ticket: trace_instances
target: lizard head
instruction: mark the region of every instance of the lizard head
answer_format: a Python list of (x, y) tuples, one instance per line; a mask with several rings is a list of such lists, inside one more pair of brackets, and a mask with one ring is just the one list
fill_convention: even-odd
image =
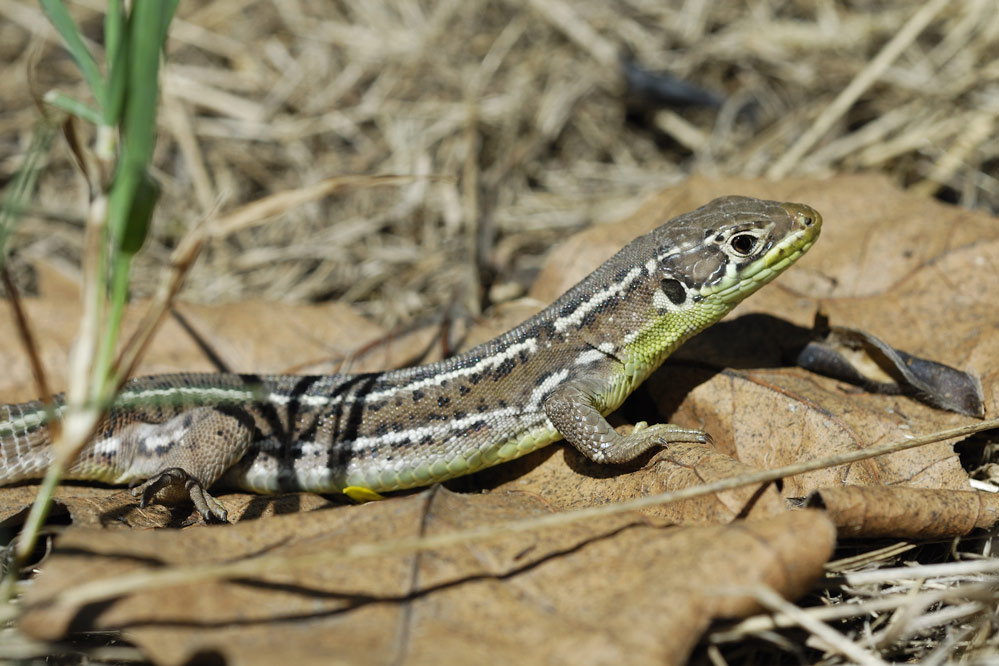
[(634, 242), (630, 249), (636, 262), (643, 262), (646, 304), (625, 343), (632, 352), (649, 359), (663, 358), (689, 337), (717, 321), (741, 301), (780, 274), (812, 246), (820, 232), (822, 219), (818, 212), (805, 204), (773, 202), (744, 197), (731, 196), (715, 200), (696, 210), (673, 219)]

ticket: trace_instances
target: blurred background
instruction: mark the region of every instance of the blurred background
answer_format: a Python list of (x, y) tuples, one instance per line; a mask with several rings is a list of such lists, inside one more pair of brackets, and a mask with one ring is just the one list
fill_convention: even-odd
[[(265, 196), (345, 174), (409, 174), (422, 176), (411, 183), (340, 194), (288, 210), (263, 225), (212, 242), (191, 271), (182, 298), (208, 303), (256, 299), (347, 302), (386, 326), (441, 316), (475, 315), (488, 305), (518, 297), (529, 286), (545, 253), (560, 239), (587, 225), (612, 222), (635, 209), (644, 196), (694, 175), (747, 177), (832, 176), (844, 172), (883, 172), (902, 188), (963, 206), (999, 212), (999, 17), (994, 0), (879, 1), (570, 0), (296, 0), (270, 1), (213, 0), (181, 3), (167, 43), (155, 173), (163, 188), (152, 234), (137, 265), (134, 295), (149, 295), (171, 250), (193, 221)], [(0, 187), (12, 177), (28, 145), (42, 96), (53, 88), (87, 100), (87, 89), (35, 1), (0, 0)], [(69, 275), (78, 274), (88, 191), (63, 140), (56, 140), (30, 210), (12, 241), (13, 263), (29, 293), (33, 263), (43, 260)], [(103, 2), (84, 0), (70, 7), (100, 54)]]

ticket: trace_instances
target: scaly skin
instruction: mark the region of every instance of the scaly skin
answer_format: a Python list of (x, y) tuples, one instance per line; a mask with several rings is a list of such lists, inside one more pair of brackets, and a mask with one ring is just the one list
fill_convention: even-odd
[[(821, 216), (808, 206), (728, 196), (668, 222), (632, 242), (542, 312), (502, 336), (440, 363), (381, 373), (321, 376), (206, 374), (177, 374), (138, 378), (127, 383), (94, 438), (69, 472), (72, 478), (125, 484), (143, 481), (143, 502), (158, 493), (163, 497), (190, 496), (204, 515), (224, 516), (224, 510), (205, 490), (215, 483), (260, 492), (288, 490), (337, 491), (356, 496), (420, 486), (466, 474), (520, 456), (563, 438), (594, 461), (614, 463), (629, 460), (651, 447), (675, 441), (707, 441), (706, 433), (669, 424), (652, 425), (622, 437), (604, 419), (685, 340), (721, 318), (741, 301), (782, 272), (811, 247), (820, 232)], [(51, 458), (49, 435), (39, 401), (0, 408), (0, 484), (41, 476)]]

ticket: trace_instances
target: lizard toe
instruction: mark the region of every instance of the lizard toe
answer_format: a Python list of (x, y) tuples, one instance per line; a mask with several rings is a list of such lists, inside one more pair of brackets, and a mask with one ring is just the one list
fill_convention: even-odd
[(132, 496), (141, 496), (140, 506), (145, 507), (159, 494), (165, 491), (168, 500), (189, 498), (199, 513), (206, 522), (210, 522), (213, 518), (227, 523), (227, 511), (224, 506), (205, 489), (200, 481), (183, 469), (178, 467), (165, 469), (132, 490)]
[(210, 522), (213, 517), (222, 522), (228, 522), (228, 518), (227, 511), (223, 504), (202, 487), (198, 481), (190, 477), (185, 485), (191, 500), (202, 517), (206, 522)]
[(159, 492), (168, 489), (184, 488), (190, 477), (186, 471), (180, 468), (175, 467), (166, 469), (151, 477), (143, 483), (130, 490), (133, 497), (140, 496), (140, 507), (147, 507)]

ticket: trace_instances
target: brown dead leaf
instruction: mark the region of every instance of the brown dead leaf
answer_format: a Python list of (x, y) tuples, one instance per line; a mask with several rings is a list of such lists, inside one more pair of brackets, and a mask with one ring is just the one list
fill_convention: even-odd
[(797, 365), (822, 375), (839, 379), (861, 387), (868, 392), (890, 395), (906, 395), (939, 409), (945, 409), (969, 416), (984, 417), (984, 408), (982, 391), (978, 378), (948, 366), (914, 356), (894, 348), (867, 332), (841, 327), (832, 327), (823, 336), (809, 342), (797, 357)]
[[(535, 292), (559, 291), (594, 267), (579, 265), (585, 249), (607, 256), (646, 227), (722, 194), (736, 193), (809, 202), (826, 216), (825, 236), (799, 266), (737, 309), (737, 316), (702, 335), (640, 390), (614, 418), (620, 421), (669, 420), (710, 431), (715, 447), (676, 445), (620, 468), (594, 465), (566, 446), (557, 446), (455, 483), (467, 488), (496, 487), (489, 496), (458, 496), (436, 491), (364, 506), (282, 515), (329, 504), (311, 495), (278, 498), (220, 495), (238, 524), (201, 529), (130, 532), (70, 527), (61, 537), (28, 596), (23, 628), (41, 638), (61, 637), (69, 631), (119, 630), (158, 663), (173, 664), (215, 655), (235, 664), (271, 663), (277, 659), (326, 663), (332, 654), (350, 662), (595, 662), (680, 663), (712, 617), (747, 614), (756, 604), (732, 591), (762, 582), (793, 597), (815, 579), (833, 544), (832, 523), (813, 512), (787, 511), (785, 500), (830, 485), (967, 489), (967, 478), (948, 442), (784, 480), (783, 487), (745, 488), (633, 515), (436, 551), (301, 567), (281, 565), (290, 558), (332, 552), (347, 545), (496, 524), (562, 509), (614, 502), (869, 446), (968, 422), (900, 396), (870, 395), (786, 364), (786, 351), (805, 336), (819, 309), (836, 324), (869, 330), (897, 348), (964, 369), (982, 378), (987, 415), (996, 413), (996, 334), (988, 295), (997, 291), (999, 234), (991, 220), (910, 198), (876, 179), (845, 178), (838, 181), (692, 183), (657, 196), (626, 227), (603, 227), (604, 240), (583, 235), (576, 249), (556, 251)], [(349, 354), (362, 340), (378, 340), (379, 331), (332, 307), (299, 308), (249, 305), (215, 309), (180, 306), (188, 325), (236, 370), (305, 369), (318, 360)], [(109, 576), (258, 557), (280, 557), (258, 577), (191, 583), (79, 606), (59, 606), (57, 594)], [(191, 519), (161, 507), (142, 513), (126, 491), (95, 490), (89, 500), (74, 487), (62, 500), (79, 526), (187, 524)], [(153, 346), (171, 363), (208, 363), (185, 331), (164, 327)], [(391, 342), (392, 358), (412, 357), (435, 345), (435, 330), (418, 345), (407, 336)], [(941, 529), (966, 532), (968, 506)], [(487, 320), (463, 334), (469, 342), (495, 331)], [(721, 522), (727, 526), (666, 529), (645, 521), (657, 524)], [(890, 242), (891, 234), (920, 239), (911, 253)], [(945, 215), (957, 215), (960, 231), (948, 231)], [(880, 523), (873, 513), (863, 518), (868, 530)], [(933, 520), (920, 508), (916, 526)], [(910, 215), (912, 221), (897, 223), (892, 214)], [(960, 246), (976, 234), (987, 240)]]
[[(119, 630), (158, 664), (181, 664), (198, 655), (218, 655), (230, 664), (328, 663), (331, 654), (348, 663), (590, 663), (681, 664), (711, 618), (741, 616), (759, 609), (751, 597), (737, 591), (761, 583), (793, 599), (810, 587), (831, 552), (836, 532), (822, 514), (806, 511), (783, 514), (766, 521), (701, 528), (654, 528), (634, 516), (620, 516), (425, 552), (298, 566), (284, 559), (325, 553), (373, 539), (437, 534), (548, 513), (543, 503), (520, 492), (469, 496), (431, 490), (408, 498), (293, 516), (277, 516), (246, 524), (181, 531), (110, 532), (68, 528), (26, 597), (22, 629), (33, 636), (54, 640), (71, 631)], [(76, 606), (59, 605), (60, 593), (88, 582), (140, 571), (159, 572), (166, 567), (241, 560), (260, 556), (275, 560), (259, 577), (196, 582), (132, 593), (113, 600)]]
[(841, 537), (924, 539), (943, 538), (964, 535), (976, 528), (991, 529), (999, 519), (999, 498), (994, 494), (980, 492), (930, 489), (843, 486), (816, 490), (808, 497), (807, 506), (822, 508), (836, 525)]
[[(440, 352), (434, 341), (440, 334), (439, 328), (428, 326), (395, 335), (386, 333), (382, 328), (357, 314), (350, 306), (334, 302), (312, 305), (251, 301), (231, 304), (209, 306), (180, 302), (174, 305), (174, 316), (166, 316), (136, 374), (143, 375), (184, 371), (207, 372), (217, 371), (212, 356), (234, 372), (291, 372), (300, 373), (367, 372), (403, 366), (427, 350)], [(49, 380), (54, 389), (61, 392), (69, 349), (79, 320), (78, 295), (50, 266), (39, 269), (41, 297), (23, 299)], [(37, 398), (26, 355), (18, 348), (11, 348), (7, 356), (7, 370), (0, 382), (0, 402), (16, 402)], [(147, 305), (140, 301), (128, 307), (123, 323), (124, 339), (132, 334)], [(17, 341), (13, 317), (0, 314), (0, 337)]]
[[(671, 379), (682, 386), (692, 386), (676, 414), (678, 422), (696, 422), (713, 434), (717, 447), (747, 464), (767, 469), (892, 441), (966, 423), (968, 418), (933, 409), (902, 397), (872, 395), (843, 390), (836, 381), (811, 375), (801, 370), (725, 370), (712, 376), (700, 369), (676, 367)], [(945, 441), (891, 455), (800, 475), (783, 481), (783, 494), (788, 497), (802, 497), (815, 488), (840, 484), (885, 485), (970, 489), (968, 479), (953, 448), (953, 441)], [(652, 379), (649, 391), (660, 390), (669, 405), (672, 389), (665, 374)]]
[[(51, 516), (69, 515), (73, 524), (80, 527), (129, 528), (143, 528), (182, 527), (202, 522), (200, 515), (189, 502), (172, 505), (153, 503), (145, 507), (139, 507), (139, 501), (128, 489), (99, 487), (75, 484), (64, 484), (56, 490)], [(230, 523), (270, 516), (309, 511), (343, 504), (339, 497), (328, 498), (312, 493), (298, 493), (268, 496), (240, 493), (228, 493), (218, 497), (227, 510)], [(0, 527), (18, 526), (23, 523), (39, 489), (38, 483), (0, 488)]]
[[(699, 485), (757, 470), (708, 445), (678, 442), (663, 450), (625, 465), (611, 466), (595, 464), (570, 446), (552, 447), (500, 466), (486, 470), (466, 480), (460, 479), (450, 483), (449, 487), (470, 491), (480, 487), (532, 493), (542, 498), (558, 511), (623, 501)], [(762, 519), (784, 512), (788, 508), (775, 488), (769, 484), (763, 488), (754, 486), (643, 509), (642, 513), (657, 524), (726, 524), (736, 518)]]
[[(63, 485), (56, 491), (49, 517), (69, 516), (75, 526), (98, 528), (145, 528), (162, 527), (172, 524), (171, 508), (159, 504), (140, 509), (137, 501), (126, 489), (118, 488), (114, 489), (75, 485)], [(0, 526), (18, 526), (23, 523), (39, 489), (39, 485), (26, 485), (0, 489)], [(183, 512), (188, 513), (186, 507)]]
[[(593, 466), (562, 446), (459, 482), (458, 488), (508, 486), (539, 494), (557, 508), (604, 503), (736, 474), (741, 469), (769, 468), (957, 425), (967, 420), (928, 408), (906, 398), (870, 395), (787, 365), (787, 351), (805, 336), (818, 310), (831, 314), (832, 323), (868, 329), (895, 347), (969, 371), (982, 379), (988, 415), (996, 412), (999, 345), (989, 294), (999, 291), (999, 241), (999, 225), (986, 216), (943, 206), (901, 192), (879, 177), (848, 176), (828, 181), (790, 180), (779, 183), (739, 180), (715, 182), (698, 179), (656, 195), (626, 222), (592, 228), (554, 250), (532, 293), (549, 301), (635, 235), (719, 195), (735, 193), (809, 202), (827, 218), (821, 241), (795, 268), (736, 309), (738, 316), (708, 330), (685, 347), (626, 404), (622, 421), (668, 420), (708, 430), (715, 438), (717, 452), (694, 462), (671, 454), (650, 457), (621, 468)], [(441, 347), (433, 327), (416, 336), (379, 338), (380, 331), (342, 307), (248, 303), (215, 308), (181, 305), (178, 309), (199, 338), (236, 371), (333, 370), (337, 363), (316, 366), (317, 361), (342, 358), (380, 338), (388, 342), (349, 367), (353, 370), (375, 370)], [(909, 452), (786, 480), (783, 495), (799, 497), (818, 487), (845, 483), (967, 489), (967, 479), (948, 441)], [(650, 516), (682, 523), (771, 515), (783, 508), (772, 487), (756, 498), (754, 488), (657, 509)], [(152, 370), (209, 369), (205, 357), (184, 331), (170, 322), (159, 333), (146, 368)], [(537, 300), (505, 307), (513, 316), (483, 320), (461, 335), (467, 345), (507, 328), (539, 305)], [(49, 313), (39, 339), (59, 341), (60, 355), (68, 344), (65, 322), (53, 315), (67, 306), (37, 301), (28, 305)]]
[[(69, 349), (76, 334), (80, 311), (78, 298), (68, 298), (69, 294), (59, 289), (52, 297), (24, 298), (23, 303), (32, 327), (41, 360), (49, 378), (49, 383), (53, 390), (62, 391), (65, 385), (64, 377)], [(156, 333), (141, 367), (144, 374), (171, 372), (183, 368), (189, 371), (212, 371), (213, 367), (182, 328), (173, 320), (167, 317)], [(19, 346), (5, 353), (5, 371), (0, 381), (0, 402), (25, 401), (39, 397), (32, 381), (27, 356)], [(17, 340), (13, 318), (4, 314), (0, 316), (0, 336), (6, 340)], [(131, 307), (126, 313), (123, 328), (127, 336), (135, 328), (142, 314), (142, 307)]]
[[(352, 371), (367, 371), (393, 367), (405, 361), (417, 347), (425, 345), (433, 331), (421, 331), (376, 347), (374, 351), (354, 360), (353, 355), (366, 346), (385, 337), (383, 329), (359, 315), (348, 306), (334, 302), (318, 305), (254, 302), (208, 306), (180, 302), (175, 305), (176, 317), (166, 317), (155, 336), (137, 374), (152, 374), (183, 371), (216, 371), (210, 357), (215, 356), (235, 372), (333, 372), (347, 360)], [(42, 297), (23, 299), (51, 384), (59, 391), (64, 385), (63, 372), (79, 318), (78, 298), (64, 282), (48, 276), (54, 270), (46, 266), (39, 274), (47, 277), (40, 283)], [(25, 355), (18, 349), (10, 349), (7, 371), (0, 383), (0, 401), (11, 402), (36, 398)], [(123, 325), (126, 338), (136, 326), (146, 304), (139, 301), (128, 308)], [(0, 316), (0, 334), (11, 340), (17, 340), (12, 316)]]
[[(643, 202), (631, 216), (619, 222), (595, 226), (573, 236), (554, 250), (529, 294), (540, 301), (549, 303), (638, 234), (646, 233), (669, 218), (703, 205), (718, 196), (737, 195), (808, 203), (822, 214), (825, 221), (820, 239), (812, 250), (776, 282), (740, 305), (729, 319), (751, 312), (781, 311), (780, 317), (799, 326), (810, 327), (815, 315), (815, 299), (874, 296), (882, 293), (891, 298), (895, 283), (954, 250), (999, 237), (999, 223), (985, 214), (949, 206), (899, 190), (882, 174), (842, 175), (824, 180), (794, 177), (779, 182), (732, 178), (716, 180), (696, 176), (677, 187), (666, 188)], [(983, 290), (964, 290), (970, 298), (983, 295)], [(984, 271), (986, 259), (979, 258), (977, 265)], [(871, 331), (894, 343), (883, 331)], [(909, 345), (894, 345), (911, 351)]]
[[(196, 336), (233, 372), (275, 373), (291, 371), (303, 373), (316, 372), (336, 372), (335, 367), (365, 345), (383, 336), (384, 330), (359, 315), (349, 306), (333, 302), (320, 305), (277, 303), (258, 301), (216, 306), (181, 303), (175, 307)], [(374, 358), (374, 363), (391, 363), (391, 358)], [(368, 369), (355, 362), (351, 367), (361, 371)]]
[[(867, 394), (832, 380), (788, 366), (787, 352), (806, 341), (817, 311), (828, 314), (832, 324), (868, 330), (896, 348), (964, 370), (982, 380), (987, 415), (996, 414), (999, 382), (999, 329), (995, 325), (994, 294), (999, 293), (999, 224), (988, 216), (942, 205), (898, 190), (879, 177), (847, 176), (826, 181), (792, 180), (781, 182), (692, 180), (683, 187), (662, 191), (621, 224), (595, 227), (571, 239), (552, 258), (531, 294), (546, 299), (586, 273), (592, 267), (559, 259), (589, 254), (607, 256), (626, 238), (647, 231), (665, 219), (720, 195), (739, 194), (809, 203), (825, 216), (823, 236), (812, 251), (774, 284), (740, 305), (727, 321), (699, 335), (654, 375), (629, 403), (640, 402), (645, 391), (658, 408), (658, 418), (710, 431), (719, 450), (753, 467), (767, 469), (965, 424), (969, 419), (933, 409), (908, 398)], [(803, 475), (785, 480), (782, 493), (798, 498), (819, 487), (843, 484), (969, 489), (968, 480), (949, 441), (848, 466)], [(654, 421), (647, 406), (633, 418)]]
[[(983, 391), (986, 415), (996, 415), (999, 398), (999, 329), (996, 325), (996, 295), (999, 291), (999, 224), (993, 220), (993, 233), (989, 236), (982, 235), (975, 243), (951, 250), (934, 258), (921, 267), (902, 277), (881, 295), (858, 299), (831, 299), (823, 302), (823, 309), (833, 324), (863, 329), (881, 338), (896, 348), (967, 371), (980, 379)], [(955, 214), (950, 218), (941, 218), (934, 232), (926, 235), (948, 235), (960, 224), (962, 215)]]

